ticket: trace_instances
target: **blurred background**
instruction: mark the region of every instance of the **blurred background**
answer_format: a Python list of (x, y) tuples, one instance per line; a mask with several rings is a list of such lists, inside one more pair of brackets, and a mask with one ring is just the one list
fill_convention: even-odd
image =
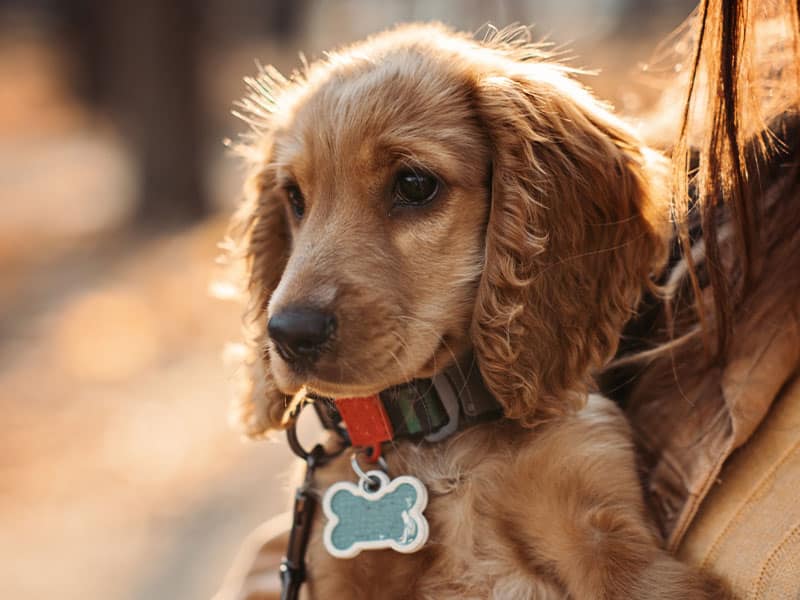
[(692, 0), (401, 0), (0, 0), (0, 599), (206, 599), (214, 593), (244, 536), (263, 520), (288, 507), (290, 456), (283, 442), (244, 443), (227, 425), (226, 407), (231, 388), (222, 358), (223, 346), (238, 337), (239, 306), (210, 298), (217, 247), (237, 198), (242, 173), (221, 142), (245, 128), (230, 115), (231, 103), (245, 91), (240, 79), (255, 72), (255, 59), (287, 72), (298, 65), (300, 50), (311, 60), (325, 50), (403, 21), (436, 19), (471, 32), (486, 24), (536, 23), (535, 35), (569, 47), (573, 65), (603, 70), (587, 82), (628, 114), (643, 112), (658, 94), (652, 71), (643, 69), (656, 47), (693, 10)]

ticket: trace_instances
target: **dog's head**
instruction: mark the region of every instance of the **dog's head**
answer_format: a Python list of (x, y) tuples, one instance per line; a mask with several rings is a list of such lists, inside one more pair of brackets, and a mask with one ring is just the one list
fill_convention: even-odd
[(268, 70), (252, 81), (253, 93), (245, 103), (255, 127), (245, 201), (235, 221), (239, 252), (246, 262), (249, 288), (247, 383), (240, 414), (250, 435), (280, 425), (288, 396), (305, 385), (328, 396), (367, 395), (414, 378), (430, 376), (473, 348), (486, 384), (511, 417), (530, 422), (579, 406), (591, 373), (615, 351), (619, 332), (648, 278), (663, 258), (666, 193), (658, 188), (660, 160), (558, 65), (532, 46), (503, 39), (479, 43), (436, 26), (412, 26), (385, 33), (311, 65), (305, 74), (286, 80)]

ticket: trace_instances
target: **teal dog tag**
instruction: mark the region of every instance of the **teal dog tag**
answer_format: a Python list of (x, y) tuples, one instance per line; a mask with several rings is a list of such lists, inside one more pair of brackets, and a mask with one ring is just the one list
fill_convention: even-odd
[(338, 558), (353, 558), (363, 550), (389, 548), (402, 553), (413, 553), (420, 549), (427, 541), (429, 530), (427, 521), (423, 515), (428, 500), (426, 487), (416, 477), (401, 476), (391, 480), (383, 471), (370, 471), (356, 484), (349, 482), (339, 482), (331, 486), (326, 492), (323, 499), (323, 510), (328, 520), (324, 530), (324, 544), (329, 553)]

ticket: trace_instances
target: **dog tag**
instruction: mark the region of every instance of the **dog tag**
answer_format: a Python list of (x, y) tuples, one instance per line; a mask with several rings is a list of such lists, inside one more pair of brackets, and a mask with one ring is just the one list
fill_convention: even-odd
[(428, 539), (429, 527), (423, 514), (428, 502), (427, 490), (419, 479), (409, 476), (400, 476), (391, 480), (383, 471), (373, 470), (364, 474), (356, 484), (349, 482), (339, 482), (332, 485), (323, 496), (323, 509), (327, 519), (323, 535), (324, 545), (329, 553), (338, 558), (353, 558), (363, 550), (390, 549), (403, 553), (412, 553), (421, 549)]

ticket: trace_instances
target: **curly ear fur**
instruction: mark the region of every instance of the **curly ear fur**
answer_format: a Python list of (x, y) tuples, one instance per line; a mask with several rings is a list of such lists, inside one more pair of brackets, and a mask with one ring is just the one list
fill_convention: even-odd
[(266, 332), (268, 303), (282, 276), (290, 251), (290, 236), (284, 205), (269, 198), (267, 192), (275, 186), (274, 175), (267, 167), (272, 157), (273, 132), (278, 125), (278, 98), (302, 78), (296, 73), (290, 80), (270, 66), (260, 68), (257, 76), (244, 78), (250, 92), (238, 103), (234, 114), (250, 125), (250, 130), (233, 149), (250, 168), (244, 185), (242, 203), (232, 218), (223, 247), (225, 259), (247, 298), (243, 319), (244, 344), (236, 358), (239, 362), (236, 374), (236, 393), (231, 405), (230, 421), (251, 438), (262, 437), (271, 430), (285, 427), (284, 416), (290, 399), (279, 391), (269, 371), (269, 357)]
[(492, 202), (486, 240), (485, 268), (480, 285), (472, 329), (473, 342), (484, 380), (510, 416), (529, 424), (582, 406), (592, 373), (614, 354), (622, 325), (629, 318), (650, 275), (662, 265), (666, 253), (667, 195), (662, 185), (663, 159), (646, 147), (557, 64), (516, 64), (517, 72), (486, 77), (478, 83), (477, 102), (493, 146)]
[(241, 367), (237, 373), (237, 393), (231, 408), (231, 419), (249, 437), (261, 437), (270, 430), (281, 427), (288, 400), (277, 388), (268, 370), (269, 358), (266, 341), (266, 312), (270, 297), (279, 282), (289, 254), (288, 229), (284, 207), (280, 203), (267, 201), (264, 192), (274, 185), (258, 167), (247, 179), (244, 190), (244, 201), (233, 218), (229, 232), (227, 247), (228, 256), (243, 275), (248, 299), (243, 319), (244, 350), (241, 356)]

